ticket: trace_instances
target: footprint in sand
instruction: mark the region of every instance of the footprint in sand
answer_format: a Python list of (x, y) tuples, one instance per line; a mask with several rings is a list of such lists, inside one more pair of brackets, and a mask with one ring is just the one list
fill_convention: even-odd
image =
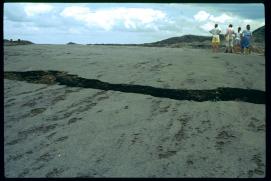
[(50, 152), (46, 152), (46, 153), (41, 155), (36, 159), (36, 163), (41, 162), (45, 162), (45, 163), (50, 161), (51, 160), (55, 157), (54, 155), (49, 153)]
[(189, 84), (195, 84), (197, 82), (193, 79), (188, 79), (183, 82), (185, 82)]
[(29, 168), (28, 170), (27, 168), (22, 171), (24, 172), (22, 172), (17, 176), (20, 177), (25, 177), (25, 174), (26, 176), (29, 172)]
[(102, 77), (104, 74), (98, 74), (97, 77), (98, 78)]
[(28, 107), (33, 107), (37, 104), (36, 103), (34, 100), (30, 100), (32, 101), (29, 101), (22, 105), (23, 107), (27, 106)]
[(217, 56), (214, 56), (211, 58), (216, 59), (221, 58)]
[(13, 140), (5, 144), (8, 145), (14, 145), (18, 143), (20, 143), (20, 141), (24, 140), (22, 138), (18, 138), (18, 139)]
[(45, 125), (43, 124), (38, 126), (32, 127), (26, 130), (20, 131), (18, 134), (18, 136), (24, 138), (22, 139), (26, 139), (27, 136), (31, 134), (39, 134), (46, 133), (50, 131), (55, 129), (56, 128), (58, 124), (54, 123), (56, 124)]
[(56, 143), (61, 142), (62, 142), (69, 138), (68, 136), (64, 136), (62, 137), (57, 138), (54, 142)]
[(45, 177), (56, 177), (61, 175), (62, 172), (63, 174), (64, 170), (63, 168), (53, 168), (52, 170), (45, 175)]
[(9, 157), (7, 160), (7, 161), (11, 160), (16, 161), (22, 158), (23, 158), (23, 154), (19, 154), (10, 156)]
[(224, 149), (225, 146), (233, 142), (233, 141), (236, 137), (233, 131), (229, 129), (222, 128), (218, 133), (216, 137), (215, 136), (216, 140), (216, 146), (215, 144), (216, 149), (220, 150)]
[(265, 129), (265, 125), (264, 121), (262, 121), (254, 117), (251, 117), (251, 120), (248, 124), (247, 130), (255, 132), (264, 131)]
[(78, 174), (77, 172), (77, 177), (82, 178), (88, 178), (97, 177), (101, 177), (101, 176), (96, 170), (90, 169), (86, 172), (84, 173), (79, 172)]
[(37, 109), (32, 109), (30, 113), (30, 116), (33, 117), (44, 112), (46, 109), (47, 108), (35, 108)]
[(69, 125), (78, 121), (79, 120), (83, 119), (81, 118), (71, 118), (68, 122), (67, 124)]
[(247, 172), (248, 176), (249, 177), (253, 177), (255, 175), (264, 175), (265, 166), (261, 158), (261, 154), (255, 154), (251, 159), (251, 161), (255, 163), (257, 166), (254, 170), (250, 170)]

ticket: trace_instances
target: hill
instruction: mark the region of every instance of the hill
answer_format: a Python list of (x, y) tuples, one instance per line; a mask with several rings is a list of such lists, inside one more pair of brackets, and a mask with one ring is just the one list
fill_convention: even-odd
[[(144, 45), (151, 45), (162, 46), (175, 44), (182, 43), (189, 43), (198, 42), (196, 43), (208, 41), (210, 42), (211, 38), (211, 36), (207, 36), (189, 35), (183, 35), (185, 36), (178, 37), (174, 37), (159, 41), (151, 43), (147, 43)], [(254, 42), (256, 42), (260, 43), (264, 42), (265, 38), (265, 26), (263, 26), (253, 31)], [(221, 41), (224, 41), (224, 36), (223, 33), (220, 37)]]
[[(211, 48), (211, 41), (212, 37), (210, 36), (187, 35), (186, 35), (179, 37), (174, 37), (155, 42), (142, 44), (144, 46), (166, 47), (172, 47), (176, 48), (181, 47), (203, 48)], [(265, 42), (265, 26), (263, 26), (253, 31), (253, 40), (254, 48), (258, 47), (262, 49), (264, 46)], [(221, 34), (220, 37), (221, 43), (221, 47), (225, 47), (225, 44), (223, 43), (224, 39), (225, 39), (223, 34)]]
[(174, 37), (159, 41), (152, 43), (153, 44), (169, 44), (182, 43), (186, 42), (184, 43), (197, 42), (202, 42), (208, 40), (210, 40), (211, 37), (207, 36), (203, 36), (191, 35), (183, 35), (185, 36), (178, 37)]
[[(146, 43), (142, 45), (145, 46), (152, 46), (167, 47), (171, 47), (175, 48), (182, 47), (203, 48), (211, 48), (211, 46), (210, 42), (212, 38), (211, 36), (207, 36), (189, 35), (183, 35), (185, 36), (178, 37), (174, 37), (159, 41), (151, 43)], [(220, 36), (221, 41), (223, 41), (225, 36), (221, 35)], [(221, 45), (224, 46), (224, 44)]]
[(253, 36), (254, 42), (260, 43), (264, 43), (265, 41), (265, 26), (263, 26), (257, 29), (252, 32)]
[(76, 45), (78, 43), (70, 42), (68, 43), (66, 44), (68, 45)]
[(4, 40), (3, 42), (5, 46), (9, 46), (20, 45), (24, 45), (35, 44), (33, 42), (25, 40), (21, 40), (19, 39), (16, 41), (11, 40), (13, 39), (9, 40), (5, 39)]

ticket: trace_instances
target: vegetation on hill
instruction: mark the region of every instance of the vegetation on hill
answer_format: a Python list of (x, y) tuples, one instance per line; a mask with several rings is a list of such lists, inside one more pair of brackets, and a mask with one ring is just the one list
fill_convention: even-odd
[(25, 40), (19, 40), (21, 39), (15, 40), (15, 41), (11, 39), (11, 40), (4, 39), (4, 45), (8, 46), (17, 45), (24, 45), (35, 44), (33, 42)]
[(257, 29), (252, 32), (253, 36), (254, 42), (259, 42), (260, 43), (265, 42), (265, 26), (263, 26)]

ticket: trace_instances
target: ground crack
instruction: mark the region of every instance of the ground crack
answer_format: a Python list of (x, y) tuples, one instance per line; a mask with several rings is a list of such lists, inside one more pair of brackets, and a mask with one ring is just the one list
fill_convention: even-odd
[(252, 89), (230, 88), (226, 87), (214, 89), (206, 90), (196, 90), (174, 89), (157, 88), (149, 86), (138, 85), (122, 84), (113, 84), (105, 82), (95, 79), (88, 79), (79, 77), (76, 75), (67, 74), (67, 72), (55, 71), (35, 71), (19, 72), (12, 71), (8, 72), (4, 72), (4, 78), (14, 80), (25, 81), (30, 83), (45, 84), (56, 84), (65, 85), (69, 87), (74, 87), (91, 88), (95, 89), (117, 91), (131, 93), (135, 93), (149, 95), (156, 97), (168, 98), (178, 100), (188, 100), (201, 102), (206, 101), (240, 101), (258, 104), (265, 104), (265, 92), (263, 91)]

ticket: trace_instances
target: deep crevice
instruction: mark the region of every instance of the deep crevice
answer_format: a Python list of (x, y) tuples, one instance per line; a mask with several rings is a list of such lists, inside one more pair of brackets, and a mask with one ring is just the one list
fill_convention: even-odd
[(155, 87), (139, 85), (121, 84), (113, 84), (105, 82), (95, 79), (88, 79), (79, 77), (76, 75), (67, 74), (67, 72), (55, 71), (34, 71), (20, 72), (11, 71), (7, 72), (4, 72), (4, 78), (14, 80), (25, 81), (30, 83), (45, 84), (54, 84), (65, 85), (69, 87), (74, 87), (91, 88), (95, 89), (117, 91), (131, 93), (135, 93), (149, 95), (156, 97), (168, 98), (178, 100), (186, 100), (202, 102), (203, 101), (240, 101), (258, 104), (265, 104), (265, 92), (260, 90), (251, 89), (231, 88), (226, 87), (214, 89), (206, 90), (197, 90), (175, 89), (155, 88)]

